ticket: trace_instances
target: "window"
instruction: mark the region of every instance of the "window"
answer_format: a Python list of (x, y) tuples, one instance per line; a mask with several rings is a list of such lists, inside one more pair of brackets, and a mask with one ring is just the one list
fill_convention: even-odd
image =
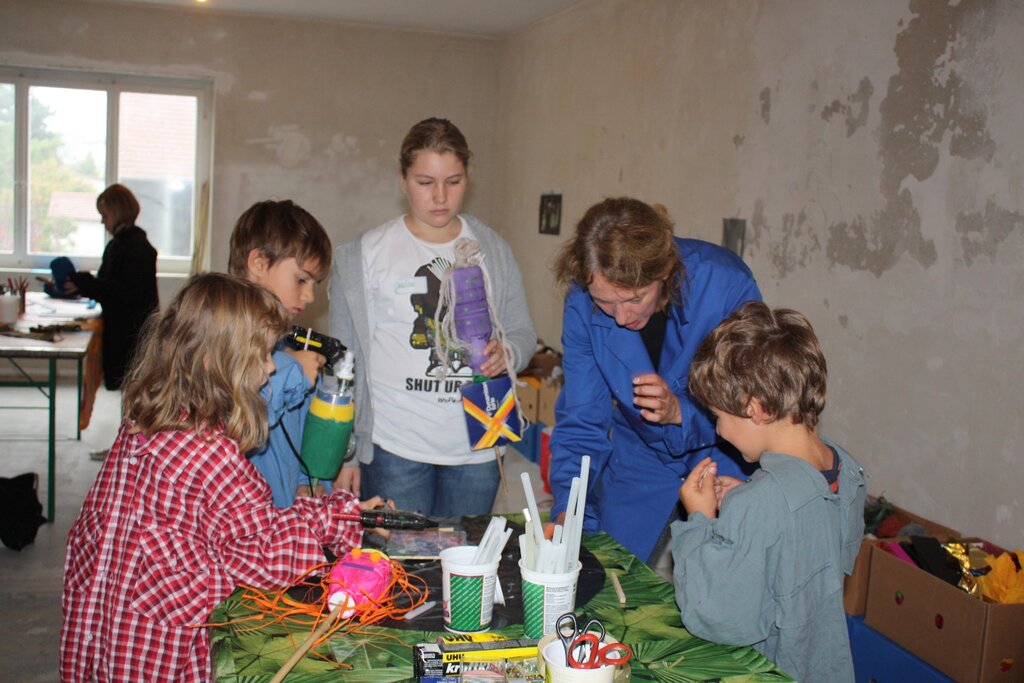
[(190, 267), (197, 234), (205, 234), (199, 223), (200, 192), (208, 188), (212, 128), (210, 115), (211, 89), (209, 82), (0, 67), (0, 268), (47, 268), (54, 255), (70, 256), (79, 270), (97, 267), (108, 237), (96, 212), (95, 199), (103, 189), (116, 181), (129, 187), (138, 199), (141, 209), (138, 221), (159, 253), (159, 269), (164, 272), (186, 272)]

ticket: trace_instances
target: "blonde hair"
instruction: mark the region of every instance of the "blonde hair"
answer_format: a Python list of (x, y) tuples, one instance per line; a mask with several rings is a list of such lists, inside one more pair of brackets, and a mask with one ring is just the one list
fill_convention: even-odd
[(121, 184), (112, 184), (99, 194), (96, 201), (97, 209), (102, 205), (114, 219), (114, 228), (113, 233), (134, 225), (140, 212), (140, 204), (130, 189)]
[(146, 324), (124, 388), (124, 414), (147, 436), (163, 430), (186, 430), (208, 434), (221, 428), (245, 453), (265, 442), (268, 430), (265, 404), (258, 393), (266, 378), (265, 361), (271, 339), (284, 333), (288, 325), (288, 316), (274, 295), (262, 287), (226, 274), (208, 273), (191, 277), (164, 313), (154, 313)]
[(455, 124), (444, 118), (431, 117), (415, 124), (407, 133), (401, 145), (399, 158), (401, 174), (404, 178), (408, 170), (413, 164), (420, 151), (429, 151), (454, 154), (468, 172), (469, 163), (472, 155), (465, 137)]
[(747, 408), (750, 398), (756, 398), (773, 421), (788, 417), (795, 423), (814, 428), (825, 405), (827, 368), (823, 352), (811, 325), (805, 316), (791, 309), (771, 309), (763, 302), (751, 301), (737, 309), (705, 338), (695, 354), (689, 373), (689, 392), (704, 405), (738, 417), (748, 417)]

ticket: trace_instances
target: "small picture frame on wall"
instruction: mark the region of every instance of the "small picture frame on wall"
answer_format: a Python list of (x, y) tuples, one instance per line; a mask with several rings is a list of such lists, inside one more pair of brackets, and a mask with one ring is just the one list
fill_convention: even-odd
[(560, 231), (562, 196), (560, 193), (550, 192), (541, 195), (539, 213), (539, 230), (540, 234), (558, 235)]

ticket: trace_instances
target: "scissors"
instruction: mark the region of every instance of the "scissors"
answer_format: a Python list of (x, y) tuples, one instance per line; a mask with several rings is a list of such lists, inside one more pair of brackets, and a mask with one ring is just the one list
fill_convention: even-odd
[(603, 666), (624, 664), (631, 659), (632, 651), (627, 645), (620, 643), (601, 644), (606, 635), (605, 625), (598, 620), (592, 619), (580, 629), (574, 613), (565, 613), (556, 620), (556, 632), (566, 652), (566, 663), (570, 668), (585, 669), (595, 669)]

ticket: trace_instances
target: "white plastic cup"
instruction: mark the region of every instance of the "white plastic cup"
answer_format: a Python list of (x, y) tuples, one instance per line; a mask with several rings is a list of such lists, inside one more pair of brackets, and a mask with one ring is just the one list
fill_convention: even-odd
[(4, 294), (0, 296), (0, 325), (13, 324), (17, 322), (21, 307), (22, 299), (20, 295)]
[(567, 664), (565, 651), (563, 642), (557, 638), (542, 647), (541, 653), (544, 660), (545, 670), (545, 683), (613, 683), (616, 667), (612, 665), (607, 665), (592, 669), (582, 669), (570, 668)]
[(442, 573), (442, 603), (445, 628), (451, 632), (464, 633), (484, 631), (488, 629), (492, 620), (495, 589), (499, 562), (480, 564), (473, 564), (472, 559), (477, 550), (477, 546), (458, 546), (443, 550), (440, 554)]
[(523, 623), (526, 638), (540, 638), (555, 631), (555, 623), (559, 616), (574, 610), (578, 578), (582, 565), (578, 560), (573, 570), (562, 573), (541, 573), (528, 569), (520, 559), (519, 565), (522, 579)]

